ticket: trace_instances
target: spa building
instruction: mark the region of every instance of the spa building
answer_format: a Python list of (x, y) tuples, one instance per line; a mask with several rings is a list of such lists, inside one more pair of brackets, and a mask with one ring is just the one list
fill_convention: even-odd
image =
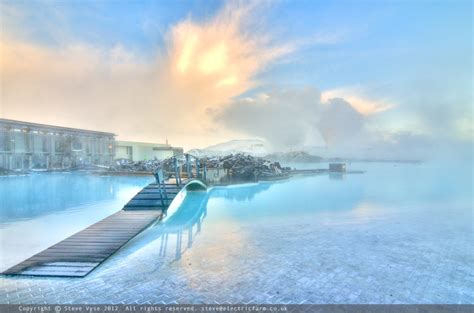
[(0, 168), (11, 170), (50, 169), (59, 169), (72, 168), (85, 165), (109, 165), (113, 162), (115, 153), (115, 134), (106, 132), (49, 125), (5, 119), (0, 119)]

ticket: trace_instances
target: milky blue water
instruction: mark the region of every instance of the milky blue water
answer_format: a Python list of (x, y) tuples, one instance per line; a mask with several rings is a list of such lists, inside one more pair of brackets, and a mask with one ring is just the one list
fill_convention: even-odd
[[(188, 192), (172, 210), (162, 223), (144, 232), (85, 279), (77, 284), (77, 288), (86, 288), (100, 279), (103, 283), (100, 295), (85, 294), (81, 300), (91, 302), (118, 301), (132, 297), (138, 288), (142, 297), (154, 299), (157, 289), (167, 297), (157, 301), (205, 302), (308, 303), (474, 303), (474, 232), (472, 176), (472, 164), (454, 162), (449, 163), (396, 164), (392, 163), (355, 163), (348, 165), (351, 170), (365, 170), (364, 174), (301, 176), (282, 181), (212, 188), (206, 192)], [(71, 176), (63, 178), (53, 175), (0, 180), (2, 198), (1, 207), (2, 252), (7, 250), (7, 256), (1, 258), (4, 265), (29, 254), (24, 251), (30, 246), (46, 248), (53, 241), (67, 236), (71, 227), (80, 228), (117, 210), (149, 180), (142, 178)], [(48, 182), (57, 180), (52, 196), (58, 198), (47, 205), (37, 203), (46, 199), (36, 183), (51, 186)], [(324, 164), (300, 165), (300, 167), (328, 167)], [(38, 281), (28, 281), (24, 287), (38, 286)], [(17, 195), (20, 191), (32, 194), (26, 198)], [(11, 240), (20, 248), (8, 248)], [(56, 302), (72, 296), (64, 293)], [(19, 203), (21, 210), (10, 209)], [(56, 229), (61, 222), (68, 227)], [(94, 194), (87, 198), (84, 191)], [(97, 202), (110, 205), (93, 205)]]
[(121, 209), (125, 203), (153, 179), (149, 177), (134, 177), (102, 176), (77, 173), (43, 173), (24, 176), (0, 177), (0, 247), (2, 252), (0, 256), (0, 271), (28, 257), (110, 215)]

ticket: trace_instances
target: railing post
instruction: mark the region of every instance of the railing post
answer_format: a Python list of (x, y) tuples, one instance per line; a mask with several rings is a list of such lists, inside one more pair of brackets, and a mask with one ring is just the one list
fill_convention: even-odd
[[(163, 192), (164, 196), (164, 200), (166, 200), (166, 203), (163, 205), (164, 207), (168, 205), (168, 197), (166, 189), (166, 185), (164, 177), (164, 173), (162, 172), (163, 173), (162, 184)], [(164, 202), (165, 201), (162, 201), (162, 205)]]
[(200, 178), (201, 174), (200, 176), (200, 164), (199, 159), (196, 158), (195, 162), (196, 168), (196, 177), (199, 178)]
[(188, 179), (192, 178), (191, 168), (190, 166), (190, 162), (189, 158), (190, 158), (189, 154), (187, 154), (185, 155), (186, 159), (186, 167), (188, 178)]
[(207, 180), (207, 167), (205, 162), (203, 165), (203, 179), (205, 183)]
[(180, 186), (182, 182), (182, 180), (181, 174), (182, 168), (180, 162), (177, 159), (177, 166), (179, 181)]
[(173, 157), (174, 168), (175, 172), (176, 184), (178, 186), (181, 184), (179, 171), (178, 166), (178, 161), (176, 157)]
[(162, 207), (165, 207), (164, 199), (164, 195), (167, 199), (166, 189), (165, 191), (164, 184), (164, 179), (163, 170), (160, 168), (156, 170), (154, 174), (155, 178), (157, 184), (159, 189)]

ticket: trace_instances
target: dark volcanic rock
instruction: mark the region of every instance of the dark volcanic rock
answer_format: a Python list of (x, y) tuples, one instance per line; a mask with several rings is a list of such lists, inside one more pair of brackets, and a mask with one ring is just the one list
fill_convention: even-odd
[[(282, 168), (279, 162), (274, 162), (249, 155), (239, 153), (237, 154), (232, 154), (221, 157), (206, 157), (198, 159), (201, 169), (205, 166), (208, 169), (222, 169), (226, 171), (227, 177), (241, 181), (254, 181), (260, 179), (265, 179), (277, 177), (285, 175), (289, 168)], [(111, 168), (112, 171), (147, 172), (153, 172), (160, 168), (174, 176), (174, 161), (172, 157), (164, 160), (148, 160), (135, 162), (125, 159), (120, 159), (116, 160), (116, 165)], [(179, 167), (180, 165), (182, 172), (186, 171), (185, 158), (178, 158)], [(195, 160), (193, 160), (190, 165), (195, 169)]]
[(115, 160), (115, 165), (109, 169), (113, 171), (146, 172), (155, 172), (158, 168), (162, 168), (166, 171), (174, 171), (173, 162), (172, 157), (167, 159), (161, 160), (156, 159), (139, 161), (135, 162), (131, 160), (127, 159), (119, 159)]
[(206, 164), (207, 168), (222, 168), (227, 171), (229, 177), (245, 181), (250, 181), (281, 175), (290, 168), (282, 168), (279, 162), (271, 162), (271, 161), (249, 155), (239, 153), (237, 154), (232, 154), (222, 157), (204, 158), (201, 162)]

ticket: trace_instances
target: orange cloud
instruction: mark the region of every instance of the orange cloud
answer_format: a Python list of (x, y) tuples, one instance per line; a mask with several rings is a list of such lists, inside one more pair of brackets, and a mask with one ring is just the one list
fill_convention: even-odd
[(367, 96), (361, 91), (357, 89), (353, 88), (341, 88), (337, 89), (328, 90), (322, 93), (322, 100), (326, 102), (332, 98), (342, 98), (351, 104), (352, 107), (360, 113), (367, 116), (373, 114), (385, 111), (390, 109), (394, 107), (394, 104), (386, 100), (376, 99)]
[[(171, 38), (169, 44), (171, 72), (175, 81), (181, 84), (181, 87), (198, 85), (202, 88), (206, 88), (206, 93), (214, 96), (219, 104), (245, 91), (256, 83), (252, 80), (255, 75), (273, 61), (293, 51), (294, 47), (290, 45), (273, 46), (269, 44), (269, 39), (253, 28), (251, 36), (245, 29), (253, 19), (256, 8), (252, 5), (241, 5), (236, 2), (231, 2), (212, 20), (203, 24), (197, 24), (190, 20), (184, 21), (174, 26), (171, 31)], [(211, 97), (207, 102), (213, 102)]]
[(191, 147), (202, 146), (237, 136), (235, 132), (223, 129), (216, 131), (212, 120), (206, 112), (222, 105), (256, 84), (253, 77), (272, 62), (293, 51), (290, 45), (272, 46), (270, 39), (257, 30), (247, 31), (257, 9), (253, 4), (242, 5), (232, 1), (208, 22), (200, 23), (187, 19), (173, 26), (168, 33), (165, 50), (167, 54), (159, 54), (155, 60), (146, 62), (120, 45), (107, 49), (92, 46), (86, 43), (71, 43), (58, 47), (48, 47), (26, 42), (18, 42), (7, 36), (0, 42), (1, 100), (3, 106), (0, 114), (7, 118), (111, 131), (117, 133), (121, 139), (148, 141), (164, 141), (167, 137), (172, 143)]

